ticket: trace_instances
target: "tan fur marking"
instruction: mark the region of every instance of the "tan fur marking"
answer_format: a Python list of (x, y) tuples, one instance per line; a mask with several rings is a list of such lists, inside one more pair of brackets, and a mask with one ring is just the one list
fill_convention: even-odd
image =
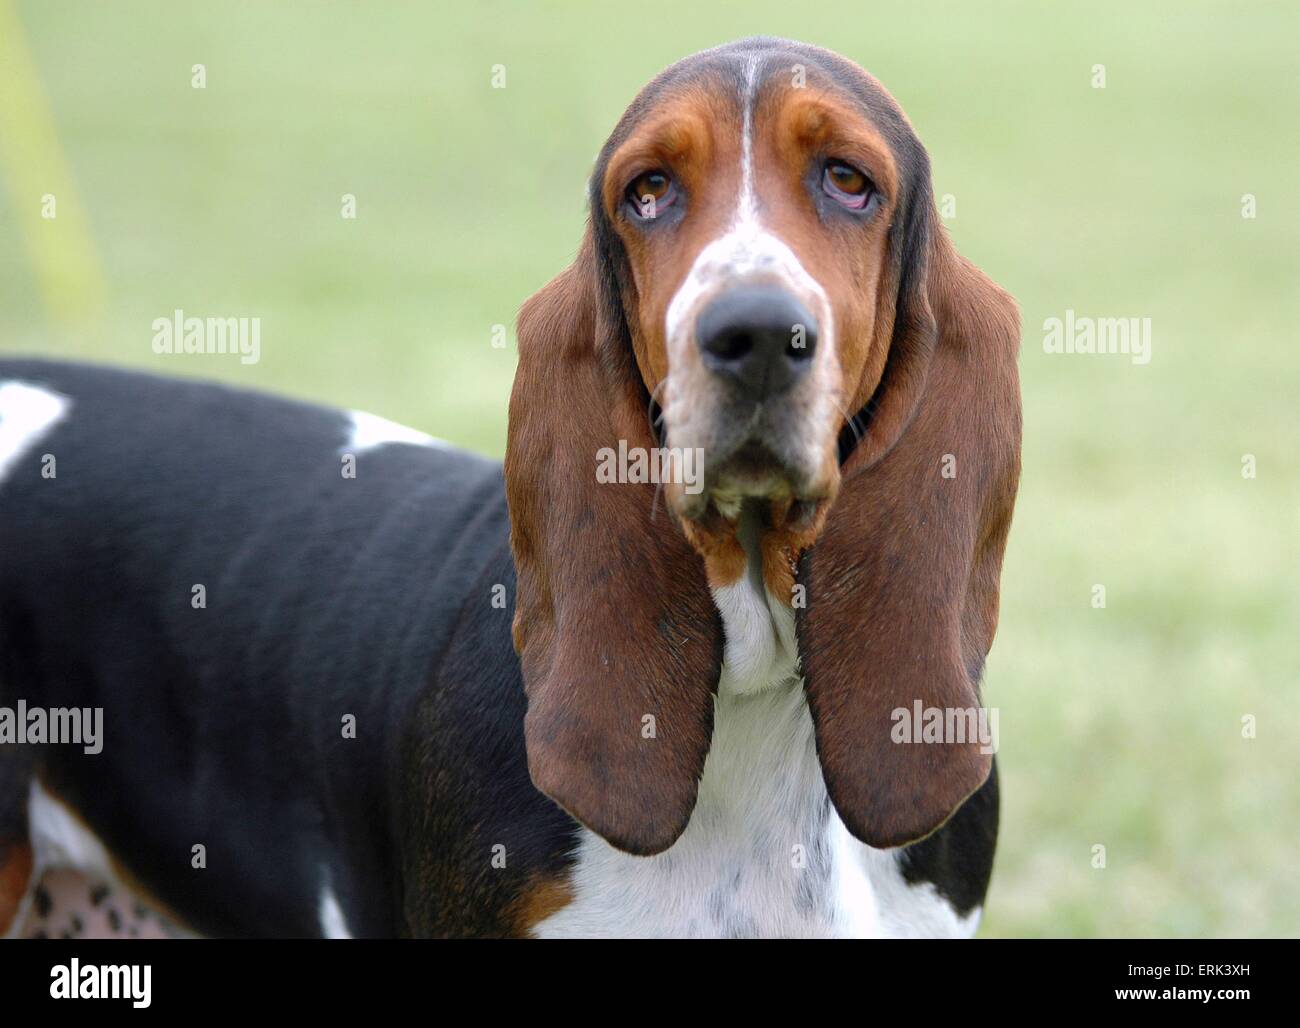
[[(646, 389), (653, 394), (668, 373), (668, 359), (664, 330), (668, 306), (699, 252), (725, 229), (735, 207), (739, 184), (741, 110), (725, 89), (707, 89), (701, 84), (663, 102), (663, 114), (638, 127), (610, 158), (602, 191), (606, 210), (627, 251), (632, 280), (625, 299), (635, 355)], [(625, 187), (638, 174), (655, 168), (668, 172), (689, 202), (691, 214), (670, 237), (662, 233), (647, 233), (639, 226), (630, 226), (621, 210)]]
[(515, 924), (520, 935), (529, 936), (536, 925), (570, 904), (574, 898), (572, 889), (567, 880), (556, 878), (544, 878), (538, 877), (529, 883), (515, 904)]
[(25, 841), (9, 844), (0, 864), (0, 936), (4, 935), (10, 928), (29, 887), (33, 864), (32, 847)]

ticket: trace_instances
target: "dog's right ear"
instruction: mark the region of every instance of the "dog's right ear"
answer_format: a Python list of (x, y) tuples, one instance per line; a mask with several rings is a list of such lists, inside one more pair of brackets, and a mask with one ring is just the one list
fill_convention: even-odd
[(519, 361), (511, 397), (505, 473), (517, 583), (514, 635), (528, 700), (525, 730), (530, 773), (536, 786), (580, 822), (623, 851), (651, 855), (672, 846), (689, 822), (712, 733), (713, 700), (722, 661), (721, 625), (698, 557), (655, 485), (597, 481), (598, 461), (623, 446), (652, 452), (658, 444), (651, 429), (647, 395), (621, 330), (621, 308), (601, 291), (593, 236), (589, 230), (574, 264), (526, 302), (518, 321)]
[[(866, 435), (844, 462), (839, 494), (820, 538), (803, 556), (800, 581), (807, 586), (808, 606), (799, 613), (798, 637), (818, 752), (829, 796), (851, 834), (874, 848), (910, 845), (935, 831), (988, 779), (993, 751), (976, 733), (984, 713), (977, 688), (997, 624), (1000, 571), (1019, 479), (1021, 420), (1018, 374), (1019, 316), (1014, 301), (953, 249), (934, 214), (910, 220), (888, 365), (871, 406)], [(922, 738), (927, 712), (938, 712), (946, 726), (959, 716), (969, 728)], [(927, 169), (919, 203), (933, 212)]]

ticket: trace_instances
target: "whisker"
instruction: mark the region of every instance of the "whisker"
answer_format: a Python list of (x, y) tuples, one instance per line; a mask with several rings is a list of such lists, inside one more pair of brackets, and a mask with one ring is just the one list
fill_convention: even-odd
[(661, 421), (663, 416), (662, 406), (659, 407), (660, 414), (657, 420), (654, 414), (654, 410), (657, 405), (656, 396), (666, 385), (668, 379), (665, 377), (659, 382), (651, 393), (648, 400), (647, 413), (648, 422), (652, 438), (658, 438), (657, 421)]
[[(654, 411), (657, 405), (656, 396), (665, 386), (668, 378), (664, 377), (650, 393), (647, 409), (648, 424), (652, 441), (659, 442), (659, 435), (657, 427), (657, 421), (662, 421), (663, 415), (662, 407), (659, 407), (659, 419), (655, 418)], [(663, 483), (659, 481), (656, 485), (653, 497), (650, 516), (653, 521), (657, 513), (659, 502), (663, 489)]]
[(832, 393), (831, 398), (837, 408), (844, 418), (846, 424), (850, 429), (854, 435), (855, 445), (862, 441), (862, 433), (858, 426), (856, 414), (852, 416), (849, 415), (842, 403), (838, 393)]

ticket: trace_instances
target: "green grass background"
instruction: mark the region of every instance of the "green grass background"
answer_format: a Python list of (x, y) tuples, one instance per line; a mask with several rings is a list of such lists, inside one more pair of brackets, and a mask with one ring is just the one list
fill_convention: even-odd
[[(35, 232), (75, 232), (75, 218), (32, 223), (39, 196), (14, 194), (14, 140), (0, 199), (0, 349), (94, 359), (223, 380), (371, 410), (491, 455), (503, 452), (516, 307), (571, 259), (584, 224), (583, 183), (602, 140), (639, 86), (675, 58), (756, 32), (789, 36), (832, 47), (868, 67), (897, 95), (933, 156), (936, 191), (958, 199), (949, 227), (960, 249), (1017, 297), (1023, 310), (1024, 477), (1003, 578), (1002, 624), (987, 672), (986, 700), (1001, 709), (1003, 828), (984, 935), (1295, 935), (1300, 927), (1300, 646), (1300, 469), (1297, 452), (1300, 183), (1300, 7), (1283, 3), (892, 4), (660, 3), (646, 9), (603, 3), (18, 3), (17, 8), (52, 123), (86, 215), (105, 302), (86, 317), (44, 302), (32, 257)], [(149, 322), (172, 311), (262, 317), (262, 364), (245, 367), (229, 357), (155, 357)], [(1153, 318), (1153, 359), (1044, 355), (1042, 321), (1070, 307), (1081, 314)], [(492, 325), (511, 324), (511, 346), (491, 348)], [(357, 195), (358, 219), (340, 218), (341, 194)], [(192, 64), (207, 65), (207, 89), (190, 88)], [(506, 65), (507, 89), (489, 88), (492, 65)], [(1258, 218), (1242, 219), (1242, 194), (1256, 194)], [(1240, 718), (1255, 715), (1258, 738), (1242, 739)], [(1091, 608), (1093, 584), (1106, 585), (1108, 607)], [(1258, 479), (1241, 477), (1245, 453), (1257, 456)], [(1092, 65), (1106, 65), (1106, 89), (1091, 88)], [(1106, 868), (1092, 867), (1093, 846), (1106, 846)]]

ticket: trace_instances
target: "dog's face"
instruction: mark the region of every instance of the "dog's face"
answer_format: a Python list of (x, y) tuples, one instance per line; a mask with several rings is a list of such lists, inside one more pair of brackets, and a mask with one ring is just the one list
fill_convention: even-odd
[(889, 138), (911, 135), (903, 118), (874, 81), (849, 63), (812, 49), (718, 64), (705, 53), (647, 87), (607, 144), (592, 192), (604, 226), (622, 247), (618, 287), (639, 370), (649, 394), (662, 410), (662, 438), (668, 448), (703, 452), (704, 488), (688, 492), (679, 481), (666, 484), (668, 499), (696, 536), (732, 530), (741, 500), (770, 500), (770, 525), (809, 528), (819, 523), (839, 484), (838, 439), (841, 426), (868, 401), (885, 365), (892, 320), (877, 324), (878, 294), (888, 283), (890, 229), (900, 200), (899, 159)]

